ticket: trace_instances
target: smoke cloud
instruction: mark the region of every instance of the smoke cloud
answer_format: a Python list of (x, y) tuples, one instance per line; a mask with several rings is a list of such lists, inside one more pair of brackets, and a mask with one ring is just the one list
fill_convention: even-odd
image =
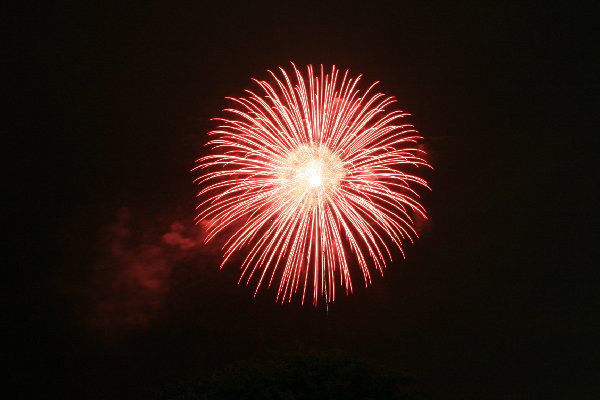
[(161, 316), (165, 301), (171, 289), (170, 281), (174, 270), (179, 267), (187, 267), (201, 265), (206, 262), (206, 256), (214, 251), (211, 247), (201, 246), (202, 228), (176, 220), (162, 226), (154, 220), (151, 228), (144, 226), (145, 222), (137, 223), (130, 209), (122, 208), (116, 212), (114, 220), (100, 231), (100, 255), (94, 266), (90, 287), (92, 300), (88, 320), (88, 327), (97, 332), (109, 336), (124, 330), (146, 327)]

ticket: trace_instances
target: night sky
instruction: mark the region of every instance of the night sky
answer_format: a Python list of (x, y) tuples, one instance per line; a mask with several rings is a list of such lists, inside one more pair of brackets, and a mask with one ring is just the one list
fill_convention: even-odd
[[(592, 161), (597, 161), (598, 101), (598, 23), (589, 21), (592, 11), (565, 4), (556, 7), (465, 4), (427, 5), (411, 2), (381, 5), (368, 1), (357, 4), (283, 3), (278, 5), (221, 3), (180, 5), (74, 4), (26, 8), (10, 22), (18, 38), (15, 76), (18, 130), (9, 174), (18, 181), (19, 207), (5, 212), (18, 223), (11, 235), (18, 244), (7, 251), (17, 259), (4, 267), (18, 271), (18, 296), (10, 313), (19, 329), (15, 372), (25, 379), (20, 388), (50, 398), (131, 399), (194, 376), (208, 376), (232, 364), (309, 352), (332, 352), (386, 368), (397, 368), (410, 375), (425, 398), (497, 399), (591, 399), (600, 394), (599, 289), (592, 270), (599, 257), (591, 242), (598, 230)], [(200, 245), (201, 226), (194, 226), (196, 188), (190, 170), (201, 153), (214, 117), (229, 103), (223, 97), (241, 95), (252, 77), (267, 78), (266, 70), (290, 64), (336, 66), (364, 76), (365, 82), (381, 81), (379, 89), (394, 96), (424, 137), (434, 171), (425, 173), (433, 189), (422, 198), (432, 220), (420, 228), (423, 236), (366, 289), (355, 275), (355, 294), (338, 298), (329, 308), (274, 303), (275, 290), (263, 290), (253, 299), (253, 287), (237, 286), (239, 260), (219, 271), (219, 248)]]

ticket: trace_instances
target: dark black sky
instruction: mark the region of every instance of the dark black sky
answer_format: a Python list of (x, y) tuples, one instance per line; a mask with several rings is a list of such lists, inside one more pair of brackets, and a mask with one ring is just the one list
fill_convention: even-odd
[[(431, 397), (492, 399), (591, 398), (598, 394), (598, 285), (592, 274), (592, 238), (598, 229), (595, 217), (597, 178), (589, 178), (591, 160), (597, 159), (594, 137), (598, 128), (597, 25), (589, 22), (590, 11), (568, 3), (555, 8), (451, 3), (441, 7), (398, 2), (392, 6), (373, 3), (325, 5), (319, 3), (175, 5), (167, 4), (142, 6), (93, 4), (29, 7), (12, 20), (17, 48), (18, 162), (8, 171), (18, 179), (22, 211), (15, 213), (18, 262), (14, 265), (22, 274), (16, 313), (24, 341), (17, 358), (32, 388), (59, 398), (120, 398), (194, 374), (207, 374), (232, 362), (300, 351), (333, 349), (375, 363), (399, 367), (411, 374)], [(291, 62), (334, 65), (382, 82), (380, 90), (395, 95), (425, 138), (435, 170), (429, 177), (434, 191), (423, 199), (433, 221), (415, 246), (408, 249), (406, 261), (390, 264), (385, 277), (333, 304), (328, 315), (310, 306), (274, 304), (274, 291), (265, 291), (253, 300), (249, 288), (235, 286), (236, 266), (218, 272), (215, 252), (165, 242), (165, 233), (194, 240), (194, 188), (190, 171), (212, 126), (209, 120), (225, 106), (224, 96), (239, 95), (251, 76), (265, 77), (265, 70)], [(151, 279), (151, 286), (139, 288), (143, 279)]]

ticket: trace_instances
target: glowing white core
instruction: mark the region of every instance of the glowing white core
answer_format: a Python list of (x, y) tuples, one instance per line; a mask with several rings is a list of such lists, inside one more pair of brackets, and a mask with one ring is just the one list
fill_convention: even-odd
[(290, 196), (302, 198), (305, 203), (310, 206), (315, 205), (320, 202), (324, 201), (334, 195), (345, 175), (345, 169), (341, 160), (338, 156), (322, 145), (302, 145), (296, 150), (290, 153), (287, 159), (283, 160), (279, 175), (282, 184)]
[(310, 187), (314, 188), (322, 185), (322, 179), (321, 175), (322, 167), (321, 163), (315, 160), (311, 161), (305, 168), (298, 171), (298, 177), (301, 179), (306, 179)]
[(311, 187), (316, 187), (321, 185), (322, 183), (321, 176), (318, 174), (312, 174), (309, 179), (309, 183)]

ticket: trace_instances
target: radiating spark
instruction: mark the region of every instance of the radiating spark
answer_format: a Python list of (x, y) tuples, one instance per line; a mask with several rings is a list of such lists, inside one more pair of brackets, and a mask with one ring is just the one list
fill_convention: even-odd
[(308, 288), (312, 289), (313, 304), (317, 305), (321, 295), (329, 302), (335, 299), (337, 281), (347, 294), (352, 292), (351, 270), (357, 265), (367, 286), (370, 282), (372, 268), (383, 274), (386, 263), (392, 259), (389, 245), (393, 244), (402, 252), (403, 243), (417, 237), (412, 215), (416, 213), (427, 219), (416, 188), (429, 186), (424, 179), (410, 173), (412, 167), (429, 166), (416, 144), (421, 138), (412, 125), (400, 121), (409, 114), (399, 110), (388, 110), (396, 100), (379, 93), (372, 94), (376, 82), (363, 92), (357, 88), (361, 77), (351, 78), (334, 67), (326, 74), (322, 66), (319, 75), (315, 76), (312, 66), (308, 66), (306, 79), (293, 63), (293, 75), (280, 68), (280, 76), (269, 70), (271, 81), (255, 80), (260, 92), (246, 91), (247, 97), (230, 98), (235, 106), (225, 110), (232, 117), (215, 119), (221, 124), (209, 133), (211, 154), (197, 160), (195, 169), (204, 172), (195, 181), (200, 185), (197, 221), (207, 221), (207, 243), (229, 228), (221, 268), (238, 250), (246, 253), (239, 282), (257, 280), (255, 295), (262, 285), (278, 284), (277, 301), (290, 301), (300, 290), (303, 304)]

